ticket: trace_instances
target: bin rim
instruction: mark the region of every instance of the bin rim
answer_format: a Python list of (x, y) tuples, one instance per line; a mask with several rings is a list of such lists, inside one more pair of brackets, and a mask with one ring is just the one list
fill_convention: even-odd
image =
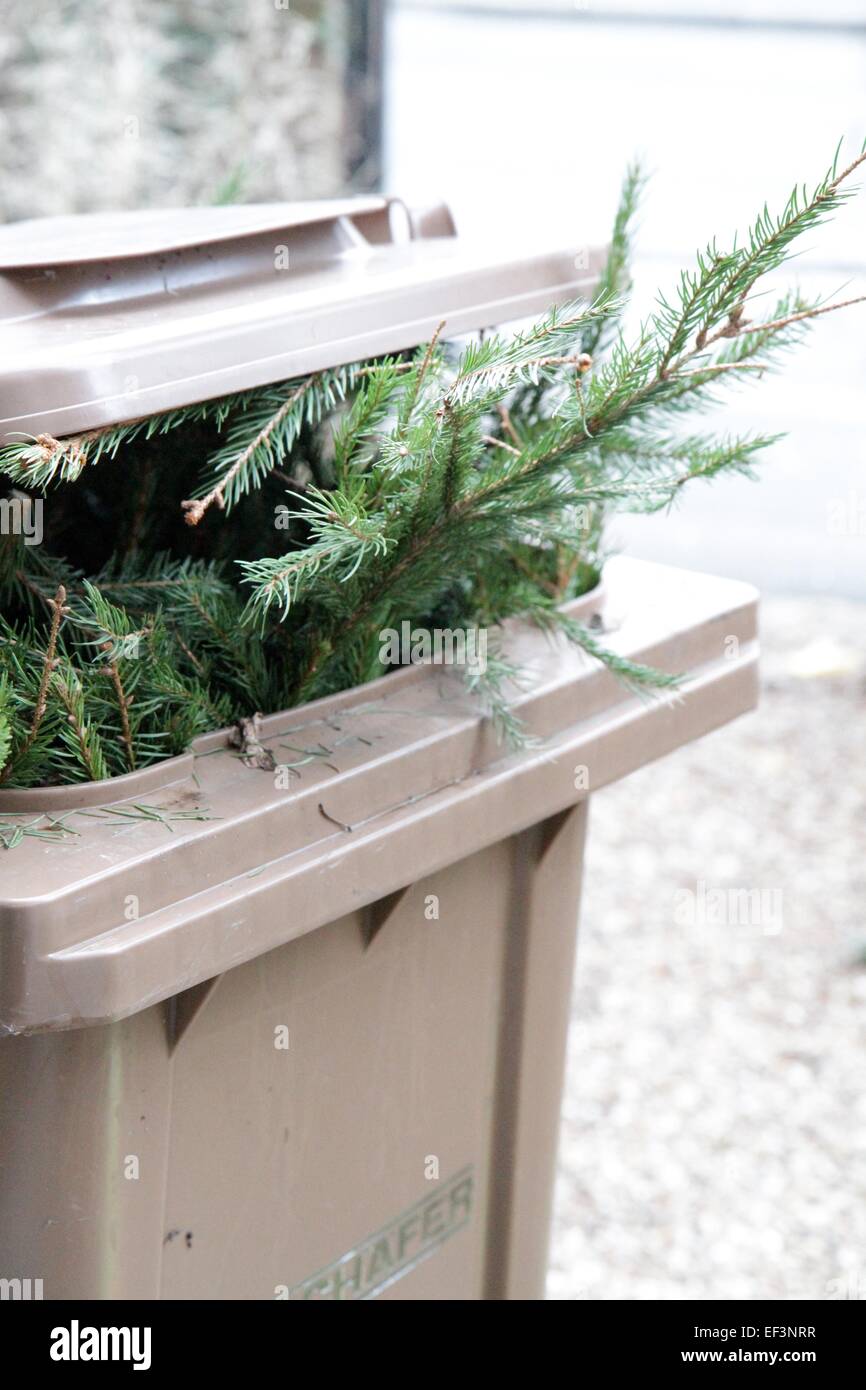
[[(0, 814), (21, 815), (45, 815), (94, 807), (116, 805), (151, 793), (165, 790), (193, 776), (197, 759), (230, 747), (234, 726), (226, 726), (199, 734), (184, 752), (138, 770), (101, 780), (34, 788), (0, 788)], [(319, 716), (395, 694), (425, 679), (428, 668), (419, 663), (395, 669), (371, 681), (261, 716), (260, 725), (262, 737), (268, 739), (284, 732), (291, 726), (316, 720)], [(596, 584), (579, 596), (561, 605), (562, 610), (574, 618), (601, 611), (604, 603), (605, 583), (603, 573)], [(519, 615), (503, 624), (504, 633), (513, 632), (522, 621)]]
[(518, 749), (504, 748), (458, 675), (420, 666), (382, 679), (378, 699), (364, 686), (291, 711), (288, 729), (274, 720), (261, 741), (296, 770), (285, 781), (268, 770), (240, 766), (233, 749), (207, 747), (197, 759), (194, 775), (161, 793), (156, 817), (134, 803), (115, 811), (68, 813), (63, 823), (69, 837), (47, 842), (31, 836), (0, 853), (0, 1034), (82, 1027), (123, 1018), (198, 985), (297, 937), (402, 892), (409, 885), (495, 842), (564, 813), (600, 788), (750, 709), (757, 701), (757, 606), (755, 590), (740, 582), (617, 557), (607, 565), (603, 614), (606, 645), (626, 657), (684, 674), (673, 697), (636, 694), (571, 644), (517, 621), (508, 633), (507, 654), (526, 674), (513, 703), (533, 741)]

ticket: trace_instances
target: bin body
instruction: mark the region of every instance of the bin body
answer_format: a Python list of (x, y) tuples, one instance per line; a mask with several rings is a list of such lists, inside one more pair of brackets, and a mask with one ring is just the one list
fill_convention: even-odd
[[(588, 794), (748, 709), (756, 701), (756, 597), (743, 585), (619, 559), (608, 568), (604, 590), (572, 605), (584, 621), (597, 613), (617, 650), (685, 673), (676, 701), (635, 697), (578, 652), (511, 624), (506, 643), (529, 676), (518, 707), (538, 742), (514, 753), (500, 747), (479, 711), (440, 670), (414, 669), (265, 721), (264, 738), (279, 759), (280, 740), (332, 739), (338, 764), (315, 762), (279, 789), (272, 775), (243, 767), (220, 735), (206, 736), (192, 757), (161, 765), (162, 788), (148, 784), (147, 801), (205, 807), (207, 817), (174, 827), (90, 817), (68, 843), (24, 842), (0, 860), (0, 1278), (41, 1280), (45, 1298), (534, 1299), (543, 1293)], [(55, 802), (143, 799), (139, 779), (154, 769), (106, 785), (0, 796), (4, 813), (22, 796)]]
[[(121, 1021), (95, 1028), (6, 1039), (0, 1046), (0, 1125), (3, 1135), (3, 1269), (42, 1279), (46, 1298), (338, 1298), (462, 1299), (542, 1293), (586, 804), (468, 857), (390, 900), (342, 918), (233, 970), (219, 980)], [(199, 1008), (184, 1027), (176, 1019), (185, 1006)]]

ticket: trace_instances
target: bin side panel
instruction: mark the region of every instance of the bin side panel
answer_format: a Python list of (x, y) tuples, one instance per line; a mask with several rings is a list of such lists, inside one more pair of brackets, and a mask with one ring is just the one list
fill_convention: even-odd
[(73, 1032), (2, 1038), (0, 1042), (0, 1278), (41, 1280), (45, 1299), (158, 1298), (166, 1153), (170, 1108), (170, 1065), (162, 1005), (120, 1022)]
[(0, 1277), (43, 1280), (46, 1298), (352, 1299), (419, 1300), (541, 1297), (543, 1289), (585, 816), (581, 805), (416, 882), (378, 906), (350, 914), (227, 973), (218, 984), (114, 1024), (67, 1032), (5, 1038), (0, 1043)]
[(531, 1300), (544, 1298), (570, 1006), (588, 805), (585, 801), (523, 833), (515, 842), (515, 866), (506, 941), (504, 1002), (501, 1007), (493, 1166), (489, 1220), (486, 1299)]
[(230, 972), (176, 1045), (162, 1297), (472, 1299), (482, 1296), (501, 986), (517, 849), (512, 838), (416, 883), (383, 911), (372, 934), (366, 913), (354, 913)]

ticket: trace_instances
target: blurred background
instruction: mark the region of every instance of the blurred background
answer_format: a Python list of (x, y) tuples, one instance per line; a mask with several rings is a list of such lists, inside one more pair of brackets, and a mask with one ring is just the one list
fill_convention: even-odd
[[(637, 556), (745, 578), (764, 591), (765, 694), (761, 711), (594, 798), (549, 1294), (560, 1299), (866, 1298), (866, 1105), (863, 1062), (866, 979), (866, 775), (863, 716), (866, 691), (866, 306), (823, 319), (784, 370), (730, 396), (720, 427), (787, 433), (764, 462), (760, 485), (730, 479), (691, 493), (672, 515), (617, 520), (611, 542)], [(866, 11), (863, 0), (592, 0), (207, 0), (44, 0), (0, 0), (0, 220), (91, 209), (300, 198), (381, 187), (410, 201), (449, 200), (461, 231), (491, 239), (516, 236), (579, 246), (605, 241), (626, 161), (639, 154), (650, 174), (635, 264), (634, 320), (713, 234), (724, 242), (767, 204), (780, 210), (795, 182), (817, 182), (841, 138), (852, 158), (866, 135)], [(808, 244), (788, 272), (807, 296), (866, 293), (866, 192)], [(686, 929), (675, 922), (676, 893), (700, 885), (780, 892), (782, 924)]]

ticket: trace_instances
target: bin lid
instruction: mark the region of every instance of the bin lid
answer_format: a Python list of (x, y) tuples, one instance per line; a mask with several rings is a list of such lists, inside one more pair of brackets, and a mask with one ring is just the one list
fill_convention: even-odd
[(371, 196), (329, 201), (91, 214), (17, 222), (0, 228), (0, 444), (44, 433), (63, 436), (416, 345), (430, 337), (443, 319), (451, 336), (541, 312), (554, 303), (590, 294), (604, 254), (578, 245), (551, 249), (515, 244), (501, 215), (485, 240), (458, 237), (446, 206), (409, 210), (399, 199)]

